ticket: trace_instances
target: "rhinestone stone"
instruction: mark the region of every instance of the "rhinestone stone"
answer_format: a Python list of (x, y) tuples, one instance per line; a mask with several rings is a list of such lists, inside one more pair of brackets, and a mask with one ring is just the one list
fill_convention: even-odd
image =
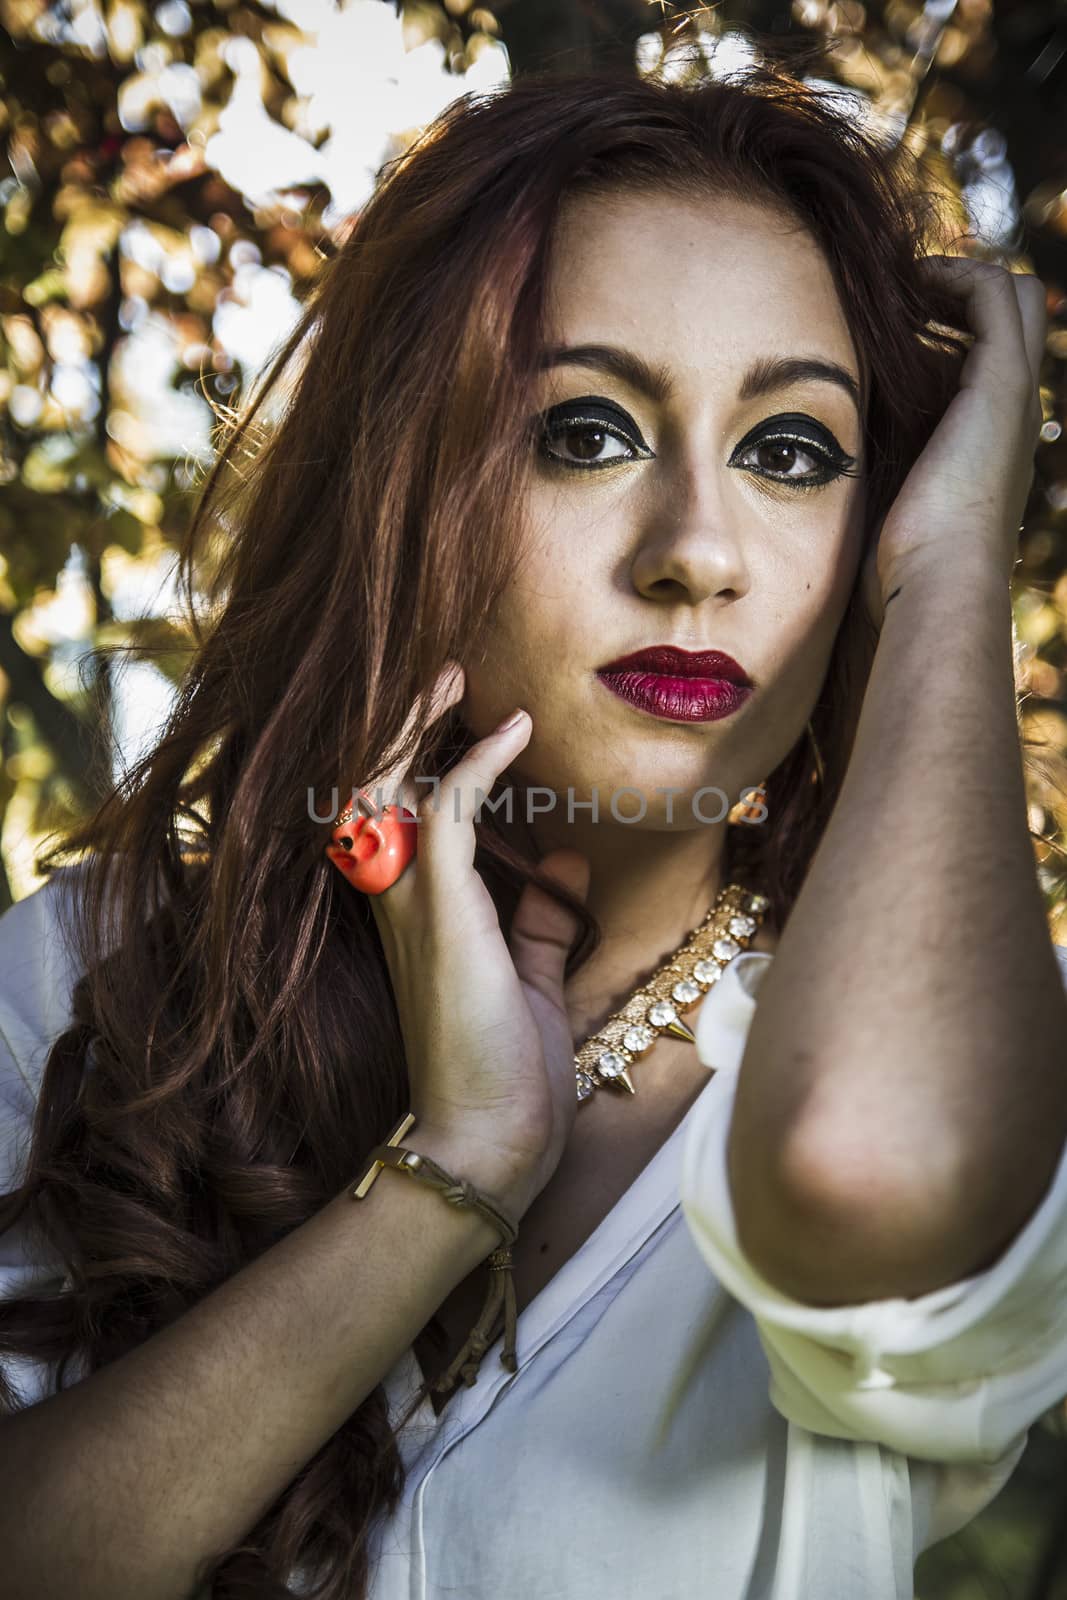
[(730, 934), (738, 938), (748, 937), (757, 931), (757, 922), (749, 916), (742, 915), (736, 915), (730, 918), (728, 925)]
[(731, 938), (720, 938), (713, 942), (712, 948), (714, 956), (723, 961), (729, 961), (739, 952), (741, 947)]
[(700, 984), (713, 984), (720, 978), (722, 969), (716, 963), (706, 960), (702, 960), (695, 964), (693, 976)]
[(603, 1078), (612, 1079), (618, 1077), (626, 1068), (628, 1064), (624, 1057), (615, 1051), (607, 1051), (598, 1056), (596, 1062), (597, 1073)]
[(690, 980), (686, 979), (675, 984), (672, 990), (672, 998), (681, 1005), (688, 1005), (699, 999), (702, 992), (698, 984)]
[(677, 1020), (677, 1012), (675, 1007), (668, 1002), (661, 1001), (652, 1005), (647, 1013), (648, 1022), (657, 1028), (663, 1028)]
[(594, 1085), (589, 1075), (585, 1071), (577, 1070), (576, 1077), (577, 1098), (580, 1103), (594, 1093)]
[(625, 1049), (633, 1054), (637, 1054), (647, 1049), (653, 1042), (655, 1035), (652, 1030), (643, 1024), (636, 1024), (623, 1033), (622, 1042)]
[(756, 913), (764, 912), (768, 907), (770, 903), (767, 897), (757, 893), (752, 893), (747, 896), (746, 905), (746, 910)]

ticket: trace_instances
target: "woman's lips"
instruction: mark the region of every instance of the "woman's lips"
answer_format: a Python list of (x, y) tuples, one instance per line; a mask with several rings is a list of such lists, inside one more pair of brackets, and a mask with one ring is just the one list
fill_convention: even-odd
[(597, 676), (612, 692), (636, 707), (659, 717), (675, 721), (698, 722), (718, 720), (729, 715), (749, 698), (753, 689), (724, 679), (669, 676), (630, 668), (598, 670)]

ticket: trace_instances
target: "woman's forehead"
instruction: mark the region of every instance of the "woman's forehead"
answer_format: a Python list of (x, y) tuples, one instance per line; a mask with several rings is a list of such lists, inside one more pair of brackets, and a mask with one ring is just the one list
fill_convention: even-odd
[(759, 208), (725, 201), (719, 210), (661, 197), (628, 197), (631, 205), (596, 203), (571, 210), (558, 240), (547, 290), (542, 367), (567, 382), (596, 370), (659, 405), (745, 400), (770, 389), (760, 378), (773, 369), (792, 362), (794, 387), (808, 381), (836, 411), (864, 410), (864, 370), (831, 272), (812, 235)]
[(689, 198), (622, 191), (618, 194), (570, 197), (555, 237), (546, 296), (546, 344), (624, 344), (638, 349), (645, 360), (706, 384), (709, 371), (720, 374), (749, 366), (754, 355), (799, 355), (801, 346), (858, 373), (858, 357), (830, 268), (815, 238), (779, 210), (725, 197)]

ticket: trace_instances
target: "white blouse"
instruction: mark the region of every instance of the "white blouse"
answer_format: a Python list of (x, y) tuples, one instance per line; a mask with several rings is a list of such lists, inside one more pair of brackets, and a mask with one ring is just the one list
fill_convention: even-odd
[[(698, 1055), (713, 1073), (683, 1119), (592, 1234), (518, 1317), (515, 1375), (499, 1364), (502, 1338), (485, 1354), (475, 1386), (458, 1388), (439, 1419), (427, 1398), (399, 1438), (408, 1475), (401, 1505), (375, 1529), (370, 1600), (584, 1600), (602, 1594), (630, 1600), (913, 1600), (913, 1566), (921, 1550), (961, 1528), (994, 1498), (1014, 1470), (1034, 1420), (1067, 1394), (1067, 1151), (1041, 1204), (992, 1268), (919, 1297), (819, 1308), (793, 1300), (765, 1281), (738, 1249), (724, 1157), (735, 1085), (760, 982), (774, 956), (748, 951), (735, 957), (696, 1014)], [(60, 901), (67, 870), (0, 917), (0, 1189), (17, 1182), (44, 1058), (67, 1019), (74, 973), (61, 936)], [(16, 1228), (0, 1239), (0, 1293), (57, 1276), (56, 1264), (30, 1258)], [(397, 1419), (422, 1378), (410, 1349), (384, 1379), (392, 1418)], [(28, 1399), (40, 1398), (42, 1372), (11, 1361), (8, 1369)], [(1056, 947), (1066, 983), (1067, 947)]]

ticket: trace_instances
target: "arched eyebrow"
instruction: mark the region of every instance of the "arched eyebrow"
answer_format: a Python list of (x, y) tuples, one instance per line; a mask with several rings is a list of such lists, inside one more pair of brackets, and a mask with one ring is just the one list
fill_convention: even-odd
[(862, 422), (863, 410), (859, 381), (853, 374), (839, 364), (819, 357), (801, 356), (781, 358), (759, 358), (745, 373), (739, 394), (740, 400), (745, 401), (801, 381), (821, 381), (835, 385), (848, 393)]
[[(659, 403), (667, 401), (675, 391), (672, 376), (666, 366), (650, 364), (635, 352), (620, 347), (598, 344), (550, 347), (541, 352), (540, 368), (562, 365), (585, 366), (605, 372)], [(802, 381), (821, 381), (835, 385), (849, 395), (862, 422), (863, 410), (859, 381), (853, 374), (837, 363), (813, 355), (777, 358), (765, 357), (757, 359), (744, 373), (738, 397), (743, 402)]]

